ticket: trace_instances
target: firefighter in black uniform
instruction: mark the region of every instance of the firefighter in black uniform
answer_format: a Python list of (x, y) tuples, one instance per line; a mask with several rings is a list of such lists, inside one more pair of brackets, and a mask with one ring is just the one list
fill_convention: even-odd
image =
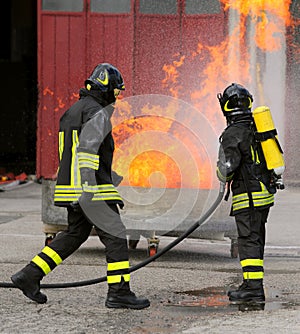
[(85, 82), (85, 88), (80, 89), (80, 99), (64, 113), (60, 120), (59, 141), (59, 157), (60, 161), (54, 197), (54, 203), (58, 206), (66, 207), (68, 211), (68, 229), (58, 234), (49, 245), (45, 246), (40, 253), (35, 256), (28, 265), (11, 277), (14, 284), (29, 298), (39, 303), (45, 303), (48, 299), (40, 290), (40, 280), (76, 250), (89, 236), (93, 225), (105, 248), (107, 267), (108, 292), (105, 306), (112, 308), (125, 308), (140, 309), (150, 306), (150, 301), (145, 298), (137, 298), (130, 288), (129, 283), (130, 277), (129, 270), (128, 250), (125, 227), (120, 218), (118, 206), (123, 207), (122, 199), (113, 184), (111, 168), (114, 148), (114, 141), (111, 133), (112, 127), (110, 119), (114, 109), (113, 105), (119, 92), (125, 88), (121, 74), (118, 69), (110, 64), (104, 63), (96, 66), (91, 75)]
[(239, 84), (233, 83), (224, 90), (223, 94), (217, 96), (223, 113), (227, 121), (227, 126), (220, 138), (219, 158), (217, 164), (217, 177), (224, 182), (229, 182), (232, 193), (232, 202), (231, 213), (235, 218), (238, 234), (238, 248), (240, 261), (243, 273), (243, 282), (237, 290), (228, 292), (229, 300), (235, 302), (263, 302), (265, 298), (263, 286), (264, 268), (265, 226), (268, 216), (270, 207), (273, 206), (276, 187), (272, 181), (272, 171), (268, 171), (260, 143), (255, 140), (255, 125), (251, 111), (253, 99), (248, 90)]

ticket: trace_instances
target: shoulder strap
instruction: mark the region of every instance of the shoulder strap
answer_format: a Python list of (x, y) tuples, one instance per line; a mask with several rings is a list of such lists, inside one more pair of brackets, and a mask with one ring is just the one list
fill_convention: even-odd
[(274, 139), (278, 147), (279, 151), (283, 154), (283, 151), (281, 146), (276, 136), (277, 136), (277, 130), (275, 129), (268, 131), (261, 133), (260, 133), (256, 131), (255, 133), (255, 137), (256, 141), (260, 142), (265, 141), (269, 139)]
[(250, 190), (250, 185), (247, 170), (245, 165), (242, 165), (241, 169), (241, 173), (243, 178), (243, 180), (246, 190), (247, 193), (249, 198), (249, 206), (252, 211), (254, 210), (254, 206), (252, 194)]

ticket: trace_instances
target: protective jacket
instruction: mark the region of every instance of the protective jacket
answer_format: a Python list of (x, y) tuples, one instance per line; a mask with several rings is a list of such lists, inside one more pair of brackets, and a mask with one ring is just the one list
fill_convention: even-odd
[(233, 215), (253, 208), (264, 209), (273, 205), (274, 201), (274, 194), (277, 189), (271, 186), (271, 181), (272, 171), (268, 171), (262, 151), (260, 143), (255, 141), (254, 134), (255, 128), (252, 119), (231, 123), (224, 131), (220, 137), (220, 141), (219, 158), (217, 164), (217, 174), (220, 180), (231, 182), (232, 198), (232, 205), (231, 214)]
[[(77, 201), (83, 192), (90, 193), (92, 200), (99, 200), (106, 201), (110, 204), (123, 204), (122, 199), (113, 185), (111, 171), (114, 147), (114, 141), (111, 132), (112, 128), (110, 118), (114, 109), (103, 98), (99, 90), (94, 90), (80, 89), (80, 99), (66, 111), (60, 120), (59, 139), (59, 166), (54, 196), (54, 202), (56, 206), (69, 206), (72, 202)], [(92, 119), (100, 124), (89, 125)], [(82, 134), (84, 127), (88, 128), (92, 131), (86, 131)]]

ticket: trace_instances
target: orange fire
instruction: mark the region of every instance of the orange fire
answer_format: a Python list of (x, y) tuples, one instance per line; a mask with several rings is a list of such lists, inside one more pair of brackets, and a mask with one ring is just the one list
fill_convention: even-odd
[(143, 106), (138, 117), (132, 117), (131, 104), (125, 100), (117, 102), (114, 117), (112, 118), (113, 124), (113, 132), (116, 146), (114, 164), (113, 169), (125, 178), (121, 185), (127, 185), (144, 187), (169, 188), (210, 188), (212, 182), (211, 173), (207, 176), (204, 171), (211, 171), (211, 167), (208, 161), (207, 153), (197, 137), (186, 125), (178, 122), (174, 118), (180, 106), (176, 106), (176, 102), (172, 98), (164, 108), (159, 104), (153, 107)]
[[(285, 29), (291, 22), (289, 8), (291, 0), (276, 1), (272, 0), (220, 0), (229, 16), (235, 14), (238, 18), (237, 23), (219, 45), (212, 46), (204, 45), (199, 42), (196, 50), (190, 50), (189, 54), (182, 55), (178, 54), (174, 55), (174, 60), (162, 67), (165, 77), (162, 83), (162, 88), (166, 88), (171, 96), (175, 98), (186, 99), (186, 91), (183, 93), (184, 81), (184, 70), (186, 65), (190, 65), (196, 61), (204, 63), (205, 67), (195, 74), (198, 80), (197, 85), (191, 90), (187, 100), (195, 106), (210, 122), (216, 133), (221, 133), (226, 123), (217, 103), (216, 94), (223, 91), (226, 86), (232, 82), (238, 82), (246, 86), (255, 86), (257, 78), (251, 78), (251, 70), (249, 46), (249, 42), (262, 52), (271, 52), (279, 50), (285, 37)], [(152, 186), (174, 188), (184, 187), (191, 188), (211, 188), (214, 184), (214, 168), (205, 150), (197, 145), (197, 141), (188, 131), (184, 131), (176, 122), (176, 114), (172, 108), (164, 110), (164, 115), (173, 114), (169, 119), (158, 117), (133, 117), (130, 105), (119, 103), (117, 115), (127, 116), (127, 121), (116, 125), (113, 131), (116, 142), (116, 153), (115, 170), (125, 178), (121, 184), (146, 187)], [(163, 142), (158, 143), (156, 150), (148, 147), (145, 141), (150, 139), (152, 131), (169, 134), (178, 139), (184, 146), (189, 148), (190, 159), (186, 160), (179, 166), (178, 161), (182, 152), (173, 153), (178, 147), (164, 147)], [(126, 145), (126, 141), (138, 135), (138, 134), (150, 132), (149, 136), (142, 136), (133, 143)], [(196, 171), (188, 173), (191, 169), (191, 159), (196, 164)], [(189, 174), (188, 180), (182, 177)], [(251, 35), (249, 31), (251, 26)]]
[(250, 0), (246, 1), (242, 0), (220, 0), (225, 6), (225, 10), (233, 9), (239, 12), (244, 25), (242, 26), (246, 26), (246, 20), (248, 16), (255, 25), (255, 35), (254, 40), (259, 48), (264, 51), (274, 51), (281, 48), (282, 36), (283, 38), (287, 26), (292, 24), (289, 8), (290, 8), (291, 0), (276, 1), (272, 0)]

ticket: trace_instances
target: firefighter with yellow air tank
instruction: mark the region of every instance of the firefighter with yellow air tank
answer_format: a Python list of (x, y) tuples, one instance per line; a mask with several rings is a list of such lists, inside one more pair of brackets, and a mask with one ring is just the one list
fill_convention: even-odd
[(15, 286), (21, 290), (29, 298), (39, 303), (45, 303), (48, 297), (40, 291), (40, 280), (49, 273), (76, 250), (88, 237), (94, 225), (100, 240), (104, 244), (107, 264), (107, 274), (108, 292), (105, 305), (110, 308), (123, 308), (140, 309), (150, 306), (150, 301), (145, 298), (137, 298), (130, 288), (129, 283), (130, 279), (128, 253), (125, 227), (121, 221), (118, 206), (123, 207), (123, 201), (113, 184), (111, 168), (114, 148), (114, 141), (111, 133), (112, 127), (110, 119), (114, 110), (114, 103), (119, 92), (125, 88), (122, 76), (118, 69), (107, 62), (96, 66), (89, 78), (85, 82), (85, 87), (80, 90), (80, 99), (67, 110), (60, 119), (59, 144), (59, 154), (60, 162), (55, 190), (54, 201), (55, 205), (68, 208), (68, 229), (57, 234), (53, 241), (31, 260), (29, 264), (11, 277)]
[(264, 271), (264, 256), (266, 224), (270, 208), (274, 203), (274, 195), (278, 189), (284, 189), (281, 176), (284, 170), (284, 162), (282, 153), (269, 109), (265, 106), (256, 108), (252, 113), (253, 97), (246, 88), (239, 84), (233, 83), (224, 90), (223, 94), (217, 95), (223, 114), (226, 118), (227, 126), (220, 137), (220, 145), (217, 166), (217, 176), (223, 182), (227, 182), (232, 193), (232, 200), (231, 213), (235, 218), (238, 234), (238, 251), (243, 274), (243, 282), (237, 290), (228, 291), (229, 300), (233, 302), (265, 302), (265, 297), (263, 285)]

